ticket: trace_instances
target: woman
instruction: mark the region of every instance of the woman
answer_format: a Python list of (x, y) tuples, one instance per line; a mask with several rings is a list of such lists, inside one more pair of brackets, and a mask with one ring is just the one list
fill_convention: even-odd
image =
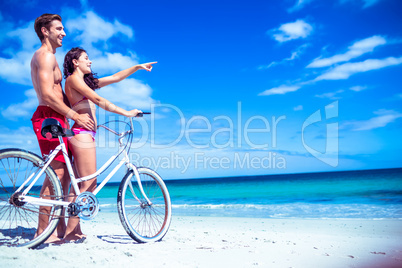
[[(91, 63), (85, 50), (78, 48), (73, 48), (66, 54), (64, 62), (65, 91), (73, 110), (80, 114), (88, 114), (95, 123), (94, 129), (85, 129), (80, 127), (75, 123), (72, 128), (75, 136), (70, 139), (69, 147), (74, 157), (74, 164), (78, 178), (96, 173), (96, 153), (95, 140), (96, 126), (95, 105), (96, 105), (108, 111), (113, 112), (128, 117), (134, 117), (142, 111), (136, 109), (128, 111), (115, 105), (95, 92), (96, 89), (121, 81), (140, 69), (151, 71), (153, 66), (156, 62), (147, 63), (134, 66), (107, 77), (96, 79), (91, 69)], [(86, 237), (81, 233), (78, 217), (70, 217), (64, 238), (65, 241), (75, 241)], [(95, 179), (80, 183), (80, 191), (93, 191), (96, 186), (96, 177)]]

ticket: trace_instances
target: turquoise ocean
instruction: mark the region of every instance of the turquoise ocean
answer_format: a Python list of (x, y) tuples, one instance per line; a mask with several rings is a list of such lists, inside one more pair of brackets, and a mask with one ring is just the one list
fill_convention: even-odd
[[(208, 216), (270, 218), (301, 218), (318, 219), (329, 218), (402, 219), (402, 168), (392, 169), (313, 173), (277, 175), (232, 177), (200, 179), (176, 180), (165, 180), (171, 197), (174, 216)], [(118, 183), (110, 183), (98, 194), (101, 210), (116, 211)]]

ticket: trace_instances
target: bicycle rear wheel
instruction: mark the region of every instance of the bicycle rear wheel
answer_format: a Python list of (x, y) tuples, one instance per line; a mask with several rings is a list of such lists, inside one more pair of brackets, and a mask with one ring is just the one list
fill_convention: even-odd
[(169, 228), (171, 220), (171, 203), (169, 194), (165, 184), (159, 175), (151, 169), (139, 167), (138, 170), (143, 189), (146, 195), (152, 204), (148, 204), (141, 192), (135, 175), (133, 171), (129, 171), (123, 179), (120, 185), (118, 195), (118, 212), (122, 224), (129, 236), (139, 243), (143, 243), (159, 241), (165, 236)]
[[(62, 212), (62, 206), (47, 207), (34, 205), (24, 202), (18, 200), (18, 195), (20, 195), (27, 185), (17, 192), (18, 188), (33, 174), (37, 174), (40, 172), (43, 159), (37, 155), (27, 151), (18, 149), (4, 149), (0, 151), (0, 245), (25, 247), (30, 248), (36, 247), (46, 240), (53, 232), (57, 226)], [(62, 189), (58, 178), (53, 169), (49, 166), (28, 193), (27, 195), (49, 199), (58, 200), (62, 200)], [(41, 195), (42, 186), (45, 180), (49, 190), (50, 196)], [(37, 229), (40, 225), (40, 230)]]

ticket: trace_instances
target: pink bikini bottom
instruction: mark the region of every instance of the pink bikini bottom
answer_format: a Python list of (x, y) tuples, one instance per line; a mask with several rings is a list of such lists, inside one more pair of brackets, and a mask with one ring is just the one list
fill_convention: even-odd
[[(95, 138), (96, 132), (92, 131), (82, 128), (72, 128), (71, 130), (76, 134), (74, 135), (81, 134), (90, 134), (92, 137), (93, 141), (95, 141)], [(72, 137), (68, 137), (69, 141)]]

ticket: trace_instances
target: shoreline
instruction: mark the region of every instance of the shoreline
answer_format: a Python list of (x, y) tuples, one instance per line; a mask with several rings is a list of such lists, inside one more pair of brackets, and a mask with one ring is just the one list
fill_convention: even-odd
[(138, 244), (126, 234), (116, 213), (100, 212), (96, 218), (91, 221), (82, 221), (82, 230), (88, 237), (82, 244), (43, 245), (34, 250), (1, 247), (0, 258), (3, 267), (32, 267), (37, 266), (50, 267), (90, 266), (114, 267), (118, 265), (129, 265), (137, 267), (218, 267), (248, 267), (252, 266), (267, 267), (402, 267), (402, 221), (395, 219), (372, 220), (367, 219), (288, 219), (213, 217), (174, 216), (169, 231), (160, 243)]

